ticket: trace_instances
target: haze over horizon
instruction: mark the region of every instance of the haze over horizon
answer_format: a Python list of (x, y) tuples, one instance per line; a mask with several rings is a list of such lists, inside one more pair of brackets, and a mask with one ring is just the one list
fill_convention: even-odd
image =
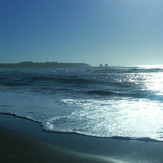
[(145, 0), (116, 0), (46, 0), (48, 1), (41, 0), (29, 1), (21, 0), (0, 0), (0, 63), (8, 63), (25, 61), (42, 62), (50, 61), (63, 62), (87, 63), (91, 65), (96, 65), (108, 63), (110, 65), (152, 65), (163, 64), (163, 48), (162, 44), (163, 40), (163, 23), (162, 19), (163, 15), (163, 1)]

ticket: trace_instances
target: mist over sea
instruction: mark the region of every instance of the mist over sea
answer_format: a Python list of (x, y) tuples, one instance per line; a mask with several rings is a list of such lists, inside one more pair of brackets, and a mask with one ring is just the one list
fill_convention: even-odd
[(0, 68), (0, 112), (12, 114), (39, 122), (40, 122), (44, 130), (51, 131), (71, 133), (76, 133), (90, 136), (101, 137), (111, 137), (135, 139), (152, 139), (160, 141), (163, 141), (163, 66), (134, 66), (108, 67), (66, 68), (62, 69), (58, 68)]

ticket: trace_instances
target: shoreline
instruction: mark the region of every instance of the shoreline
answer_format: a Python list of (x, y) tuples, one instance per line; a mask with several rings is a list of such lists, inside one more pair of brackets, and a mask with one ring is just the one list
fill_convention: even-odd
[[(65, 151), (69, 151), (75, 159), (80, 160), (83, 158), (87, 159), (83, 162), (89, 161), (90, 158), (95, 160), (98, 162), (138, 162), (155, 162), (159, 163), (163, 162), (163, 142), (157, 142), (137, 140), (126, 140), (109, 138), (105, 138), (91, 137), (82, 135), (67, 133), (63, 133), (47, 132), (42, 130), (40, 123), (31, 121), (27, 119), (16, 117), (12, 115), (6, 114), (0, 114), (0, 131), (6, 131), (5, 136), (13, 135), (17, 134), (16, 138), (20, 137), (18, 135), (20, 135), (26, 139), (30, 139), (30, 144), (35, 144), (36, 140), (42, 142), (47, 145), (40, 145), (39, 149), (43, 152), (43, 149), (48, 149), (47, 144), (49, 144), (58, 150), (51, 151), (53, 155), (57, 155), (57, 151), (61, 148), (61, 155), (64, 155)], [(37, 151), (32, 151), (33, 156), (37, 154)], [(52, 156), (48, 156), (51, 158), (57, 162)], [(4, 147), (1, 146), (2, 152)], [(1, 137), (4, 134), (0, 134)], [(69, 161), (72, 162), (71, 158)], [(2, 155), (1, 159), (4, 157)], [(1, 140), (5, 138), (1, 138)], [(62, 160), (58, 161), (59, 162)]]
[(0, 119), (2, 114), (2, 116), (4, 115), (11, 116), (17, 118), (19, 118), (23, 120), (31, 121), (31, 122), (39, 124), (39, 127), (40, 125), (42, 131), (44, 132), (58, 134), (65, 134), (76, 135), (89, 137), (96, 138), (106, 139), (121, 140), (125, 140), (132, 141), (134, 140), (148, 142), (158, 142), (163, 143), (163, 141), (159, 140), (152, 139), (147, 137), (141, 138), (137, 138), (123, 137), (119, 136), (107, 137), (91, 136), (91, 135), (82, 134), (75, 132), (69, 132), (53, 131), (49, 131), (43, 128), (41, 122), (36, 121), (31, 119), (29, 119), (25, 117), (17, 116), (16, 114), (8, 113), (0, 113)]

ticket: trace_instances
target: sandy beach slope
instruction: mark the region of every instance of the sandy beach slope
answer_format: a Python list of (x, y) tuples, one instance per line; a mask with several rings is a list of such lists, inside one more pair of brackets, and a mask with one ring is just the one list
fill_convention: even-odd
[(83, 154), (64, 149), (53, 145), (44, 141), (39, 140), (34, 138), (17, 133), (13, 132), (0, 128), (0, 162), (3, 163), (13, 162), (32, 163), (38, 163), (36, 162), (43, 163), (48, 163), (59, 162), (63, 163), (70, 162), (81, 162), (86, 163), (97, 162), (115, 162), (108, 159), (96, 156)]
[(3, 163), (23, 162), (24, 163), (51, 163), (55, 162), (60, 163), (64, 162), (66, 163), (81, 162), (85, 163), (90, 162), (92, 163), (97, 162), (105, 163), (106, 162), (120, 163), (124, 162), (157, 163), (163, 163), (163, 142), (159, 142), (153, 141), (119, 139), (90, 137), (76, 134), (56, 133), (47, 132), (43, 131), (39, 123), (33, 122), (29, 120), (8, 115), (0, 114), (0, 162)]

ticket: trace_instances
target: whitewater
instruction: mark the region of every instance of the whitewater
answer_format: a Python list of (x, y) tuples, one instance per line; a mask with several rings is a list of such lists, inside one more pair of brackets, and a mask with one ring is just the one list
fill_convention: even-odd
[(118, 67), (111, 66), (107, 67), (71, 68), (67, 69), (47, 68), (0, 68), (0, 113), (11, 114), (39, 122), (44, 130), (54, 132), (75, 133), (89, 136), (102, 137), (108, 137), (136, 139), (163, 141), (163, 66), (124, 66)]

